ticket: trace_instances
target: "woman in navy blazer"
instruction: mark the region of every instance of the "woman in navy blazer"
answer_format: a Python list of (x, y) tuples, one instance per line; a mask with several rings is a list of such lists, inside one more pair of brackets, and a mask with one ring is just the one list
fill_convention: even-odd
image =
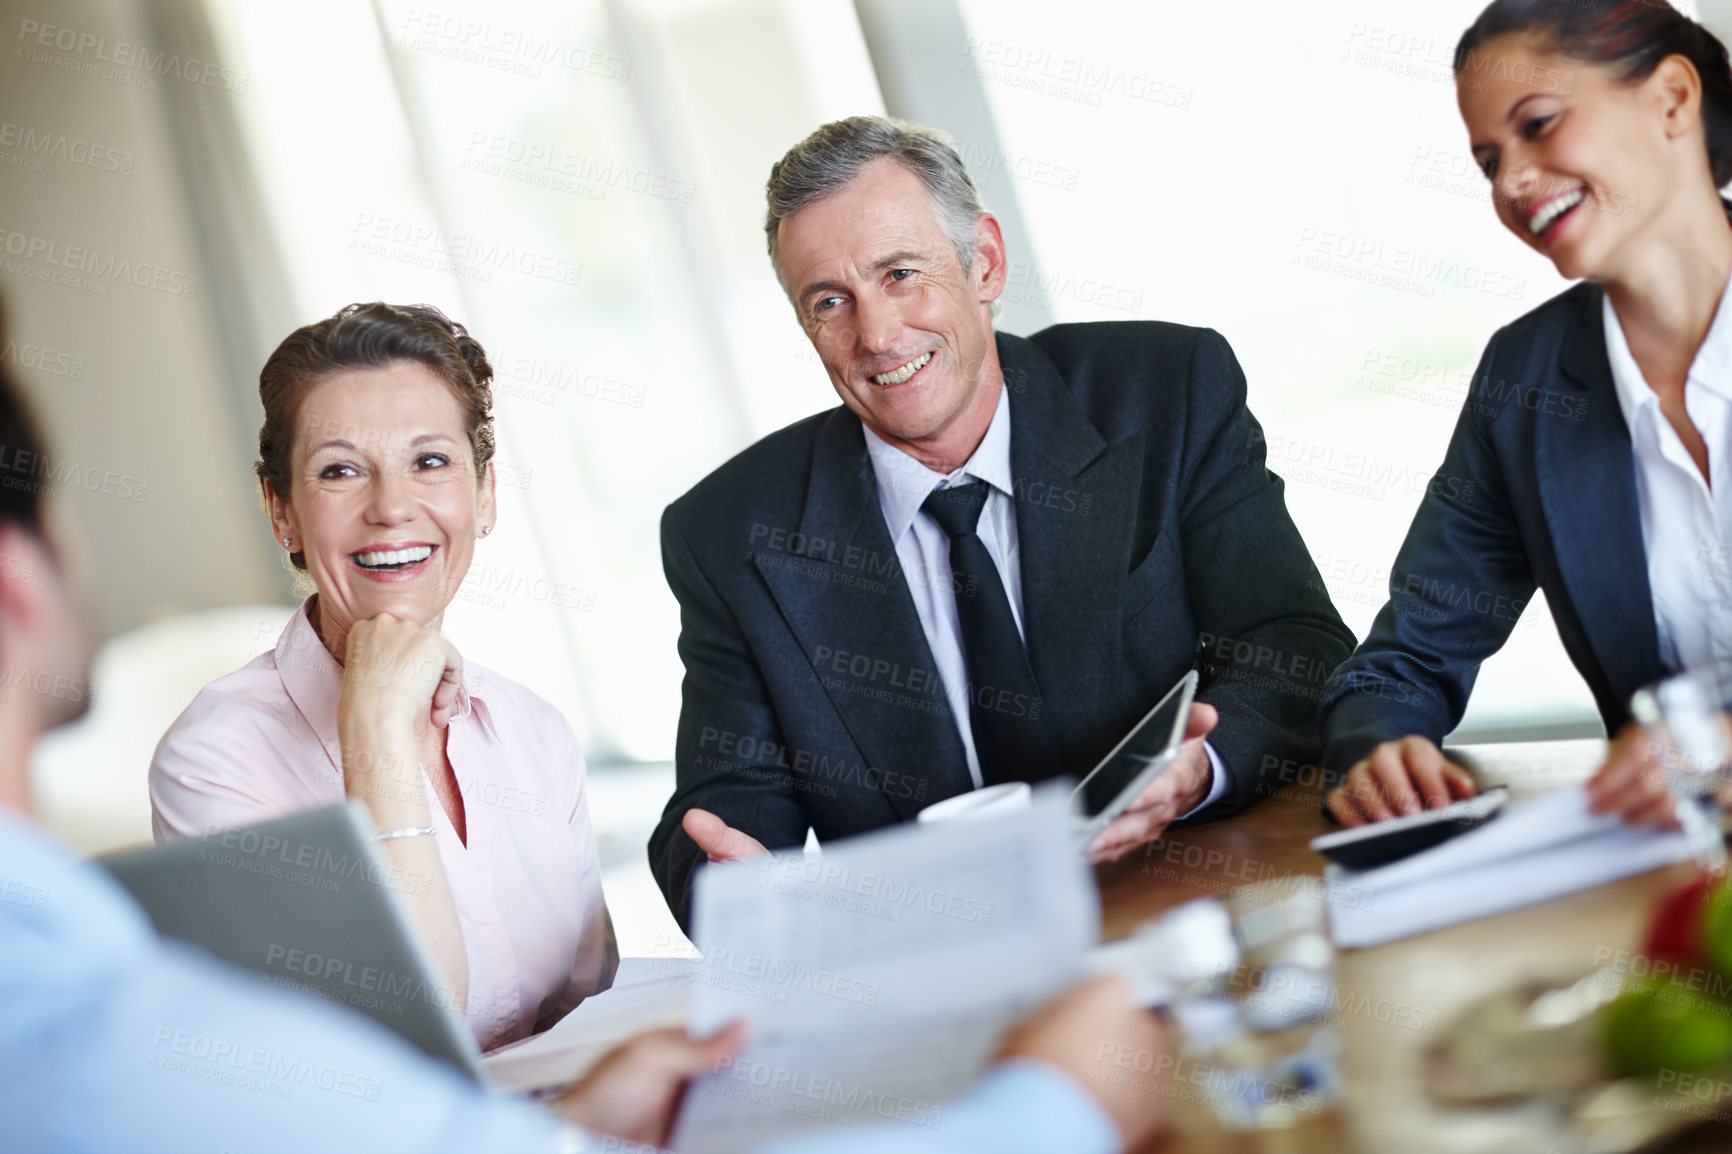
[[(1669, 824), (1673, 805), (1651, 749), (1628, 715), (1632, 692), (1674, 671), (1713, 629), (1715, 600), (1732, 600), (1725, 543), (1732, 540), (1732, 504), (1707, 487), (1732, 447), (1718, 393), (1731, 394), (1732, 304), (1721, 304), (1732, 267), (1732, 226), (1718, 190), (1732, 180), (1732, 75), (1724, 46), (1699, 25), (1657, 0), (1578, 6), (1547, 0), (1495, 0), (1463, 35), (1455, 56), (1458, 104), (1501, 222), (1578, 284), (1497, 332), (1482, 357), (1439, 475), (1451, 483), (1431, 485), (1392, 569), (1390, 597), (1363, 646), (1330, 680), (1322, 716), (1329, 813), (1349, 825), (1403, 815), (1473, 794), (1472, 780), (1437, 747), (1462, 716), (1481, 661), (1502, 646), (1535, 588), (1544, 590), (1565, 648), (1592, 691), (1608, 732), (1619, 736), (1589, 790), (1594, 806), (1638, 823)], [(1685, 524), (1709, 527), (1692, 556), (1679, 548)], [(1635, 443), (1624, 410), (1632, 403), (1645, 434)], [(1651, 573), (1670, 592), (1657, 603)], [(1623, 373), (1615, 382), (1610, 337)]]

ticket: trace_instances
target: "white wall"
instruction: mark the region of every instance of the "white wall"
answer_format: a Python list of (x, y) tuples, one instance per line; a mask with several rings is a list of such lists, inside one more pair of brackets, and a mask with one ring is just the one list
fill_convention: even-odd
[[(190, 609), (282, 599), (288, 579), (270, 560), (268, 529), (258, 514), (250, 468), (257, 417), (238, 403), (248, 385), (228, 378), (210, 313), (210, 287), (197, 250), (164, 119), (163, 89), (189, 80), (98, 60), (144, 38), (139, 6), (118, 0), (0, 1), (0, 289), (8, 303), (10, 337), (2, 355), (37, 404), (54, 451), (54, 477), (76, 477), (59, 485), (91, 541), (98, 577), (97, 610), (104, 635)], [(57, 29), (44, 48), (36, 25)], [(227, 98), (220, 89), (208, 88), (208, 99)]]

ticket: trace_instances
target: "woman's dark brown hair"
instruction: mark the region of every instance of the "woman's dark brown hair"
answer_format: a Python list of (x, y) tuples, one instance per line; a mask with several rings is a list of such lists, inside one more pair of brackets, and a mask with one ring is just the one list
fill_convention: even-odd
[[(336, 371), (382, 367), (401, 360), (425, 365), (445, 380), (461, 405), (478, 479), (495, 452), (491, 384), (493, 372), (482, 346), (460, 325), (430, 305), (397, 306), (379, 302), (348, 304), (331, 317), (295, 330), (274, 350), (260, 372), (260, 397), (264, 412), (255, 471), (261, 482), (286, 501), (290, 491), (290, 470), (295, 424), (301, 402), (311, 387)], [(305, 569), (304, 553), (297, 551), (289, 556), (296, 569)]]
[(1676, 54), (1689, 60), (1699, 74), (1703, 89), (1702, 113), (1711, 172), (1717, 188), (1732, 183), (1732, 70), (1725, 45), (1704, 27), (1661, 0), (1575, 0), (1494, 0), (1462, 35), (1454, 55), (1454, 70), (1459, 77), (1469, 68), (1472, 52), (1494, 39), (1512, 33), (1536, 33), (1544, 37), (1553, 51), (1580, 61), (1614, 67), (1621, 82), (1634, 85), (1650, 76), (1664, 59)]

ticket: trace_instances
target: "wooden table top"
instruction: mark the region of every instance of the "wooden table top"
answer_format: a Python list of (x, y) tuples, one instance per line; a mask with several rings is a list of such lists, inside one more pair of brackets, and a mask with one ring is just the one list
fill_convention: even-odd
[[(1604, 961), (1605, 951), (1635, 949), (1657, 898), (1689, 877), (1695, 867), (1684, 863), (1536, 906), (1366, 950), (1343, 951), (1336, 958), (1343, 1095), (1339, 1108), (1287, 1131), (1233, 1135), (1221, 1129), (1206, 1106), (1182, 1089), (1174, 1098), (1174, 1132), (1153, 1148), (1167, 1154), (1196, 1151), (1347, 1152), (1419, 1154), (1496, 1151), (1572, 1154), (1576, 1149), (1553, 1110), (1535, 1105), (1512, 1109), (1451, 1109), (1435, 1106), (1420, 1089), (1420, 1061), (1437, 1028), (1470, 1002), (1527, 978), (1577, 977)], [(1198, 897), (1220, 897), (1241, 885), (1296, 875), (1321, 875), (1326, 861), (1307, 847), (1311, 838), (1334, 827), (1321, 813), (1316, 790), (1296, 788), (1265, 799), (1246, 812), (1220, 822), (1181, 830), (1100, 871), (1104, 937), (1123, 938), (1144, 920)], [(1510, 784), (1513, 794), (1570, 784), (1592, 771), (1603, 742), (1556, 742), (1466, 749), (1466, 758), (1487, 783)], [(1723, 1130), (1718, 1144), (1701, 1149), (1732, 1149)]]

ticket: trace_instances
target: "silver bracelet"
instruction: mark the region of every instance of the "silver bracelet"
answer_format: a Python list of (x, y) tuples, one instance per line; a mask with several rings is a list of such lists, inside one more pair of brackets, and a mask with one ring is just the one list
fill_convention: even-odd
[(432, 836), (435, 832), (434, 827), (430, 826), (423, 827), (407, 827), (378, 833), (373, 836), (376, 842), (399, 838), (419, 836)]

